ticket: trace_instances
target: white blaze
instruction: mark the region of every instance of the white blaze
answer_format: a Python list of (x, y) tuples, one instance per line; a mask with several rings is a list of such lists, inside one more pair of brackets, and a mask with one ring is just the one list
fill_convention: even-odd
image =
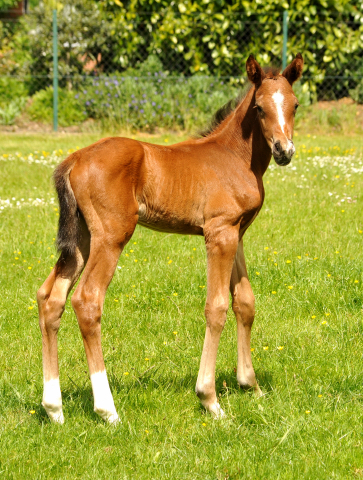
[(278, 121), (280, 126), (283, 133), (285, 133), (284, 128), (286, 122), (285, 121), (284, 115), (282, 107), (284, 100), (284, 96), (279, 90), (272, 95), (272, 98), (276, 106), (278, 115)]
[(119, 419), (114, 403), (112, 395), (110, 389), (107, 377), (106, 371), (104, 369), (103, 371), (94, 373), (90, 376), (91, 380), (93, 393), (94, 397), (94, 411), (100, 415), (104, 420), (110, 423), (117, 423)]

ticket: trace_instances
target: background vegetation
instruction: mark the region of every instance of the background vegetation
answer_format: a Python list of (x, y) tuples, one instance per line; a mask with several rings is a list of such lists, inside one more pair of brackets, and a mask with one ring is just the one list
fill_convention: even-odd
[[(325, 0), (280, 2), (276, 0), (264, 0), (258, 3), (240, 0), (212, 2), (208, 0), (186, 0), (174, 3), (163, 0), (136, 0), (124, 2), (120, 0), (66, 0), (59, 2), (48, 1), (33, 2), (30, 13), (17, 22), (0, 22), (0, 123), (12, 124), (25, 107), (31, 120), (49, 121), (49, 89), (52, 84), (53, 69), (52, 58), (52, 8), (56, 5), (58, 12), (59, 79), (63, 97), (71, 107), (69, 112), (60, 112), (61, 125), (78, 124), (83, 119), (90, 118), (102, 121), (103, 127), (112, 123), (122, 127), (132, 124), (136, 128), (151, 130), (156, 127), (189, 129), (192, 117), (199, 126), (210, 113), (211, 83), (217, 91), (215, 95), (223, 101), (234, 95), (236, 85), (245, 86), (245, 61), (250, 52), (254, 53), (262, 65), (275, 64), (280, 66), (282, 51), (282, 11), (289, 9), (288, 61), (299, 51), (304, 55), (306, 66), (300, 88), (308, 103), (350, 96), (357, 102), (363, 102), (363, 7), (361, 2), (354, 0)], [(174, 103), (163, 102), (162, 110), (147, 114), (149, 107), (136, 109), (129, 97), (133, 94), (139, 108), (145, 92), (152, 106), (160, 104), (159, 93), (155, 87), (155, 73), (159, 74)], [(112, 78), (119, 82), (122, 77), (128, 78), (117, 97), (112, 96), (112, 91), (103, 90), (108, 99), (94, 95), (88, 99), (82, 91), (97, 91), (93, 87), (98, 78), (103, 83)], [(188, 102), (181, 108), (184, 98), (195, 98), (195, 84), (205, 96), (199, 104)], [(46, 91), (32, 99), (37, 105), (28, 110), (22, 98), (34, 97), (41, 90)], [(134, 83), (136, 91), (128, 93)], [(75, 93), (72, 101), (68, 92)], [(222, 80), (226, 86), (220, 89)]]

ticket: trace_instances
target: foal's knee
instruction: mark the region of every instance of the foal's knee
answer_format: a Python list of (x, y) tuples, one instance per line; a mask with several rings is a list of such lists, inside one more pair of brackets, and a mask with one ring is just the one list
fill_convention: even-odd
[(37, 298), (40, 315), (40, 327), (43, 332), (44, 328), (48, 333), (52, 331), (56, 333), (58, 331), (60, 323), (60, 319), (64, 310), (65, 303), (65, 299), (56, 296), (48, 293), (48, 291), (42, 286), (37, 293)]
[(73, 308), (76, 314), (82, 335), (85, 337), (91, 335), (96, 332), (99, 328), (102, 311), (102, 307), (101, 303), (97, 300), (97, 295), (92, 295), (88, 294), (83, 290), (77, 291), (72, 295), (71, 303)]
[(252, 325), (254, 319), (255, 313), (255, 299), (254, 295), (252, 291), (246, 292), (237, 292), (233, 296), (232, 308), (237, 318), (241, 318), (244, 324), (248, 324)]
[(207, 302), (205, 308), (205, 315), (207, 323), (210, 327), (221, 331), (224, 327), (226, 321), (226, 317), (229, 305), (227, 300), (220, 300), (222, 301)]

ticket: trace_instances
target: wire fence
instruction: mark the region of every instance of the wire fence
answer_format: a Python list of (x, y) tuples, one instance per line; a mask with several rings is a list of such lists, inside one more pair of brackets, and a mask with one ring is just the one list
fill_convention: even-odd
[[(102, 17), (98, 8), (86, 12), (68, 5), (58, 13), (56, 27), (57, 66), (55, 70), (53, 22), (52, 12), (39, 11), (25, 16), (21, 21), (26, 27), (27, 40), (24, 44), (25, 60), (17, 62), (11, 48), (0, 56), (0, 88), (17, 91), (20, 86), (30, 96), (53, 86), (55, 77), (65, 98), (72, 91), (72, 98), (82, 102), (84, 117), (102, 115), (97, 109), (110, 108), (130, 117), (130, 108), (135, 111), (132, 95), (147, 98), (152, 107), (158, 107), (157, 96), (168, 90), (171, 97), (178, 98), (173, 93), (177, 85), (184, 85), (184, 95), (196, 102), (199, 91), (208, 94), (218, 86), (228, 97), (227, 86), (243, 85), (245, 81), (245, 62), (249, 53), (253, 53), (262, 65), (281, 65), (284, 45), (289, 63), (297, 52), (303, 52), (306, 65), (299, 88), (307, 103), (318, 100), (330, 100), (350, 96), (363, 101), (363, 19), (341, 14), (332, 21), (313, 21), (294, 15), (288, 20), (284, 36), (283, 14), (248, 17), (242, 14), (224, 15), (179, 15), (174, 12), (155, 15), (141, 13), (128, 20), (110, 21)], [(173, 110), (173, 116), (184, 115), (178, 108), (170, 104), (167, 111)], [(137, 110), (146, 114), (141, 102)], [(153, 122), (144, 118), (145, 125)], [(126, 111), (121, 105), (126, 102)]]

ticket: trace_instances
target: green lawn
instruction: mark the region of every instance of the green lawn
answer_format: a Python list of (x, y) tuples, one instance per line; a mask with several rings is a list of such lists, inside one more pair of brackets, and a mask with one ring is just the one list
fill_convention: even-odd
[[(217, 390), (227, 419), (215, 420), (201, 409), (194, 391), (204, 336), (204, 306), (206, 290), (205, 252), (202, 238), (160, 234), (139, 227), (121, 257), (106, 298), (103, 319), (103, 343), (105, 359), (115, 403), (123, 423), (115, 427), (107, 425), (93, 413), (93, 402), (84, 351), (75, 316), (68, 301), (59, 336), (60, 371), (65, 421), (63, 426), (50, 424), (40, 403), (42, 395), (41, 340), (35, 303), (36, 292), (55, 262), (54, 240), (57, 226), (57, 206), (51, 180), (52, 166), (72, 148), (81, 147), (100, 137), (96, 135), (2, 135), (0, 154), (0, 253), (1, 257), (0, 388), (0, 477), (8, 479), (224, 479), (332, 479), (363, 478), (363, 256), (363, 140), (358, 137), (316, 137), (312, 134), (296, 136), (297, 154), (288, 168), (272, 164), (265, 176), (266, 198), (264, 208), (245, 236), (246, 261), (256, 300), (256, 318), (252, 334), (253, 362), (264, 396), (258, 399), (248, 392), (239, 391), (235, 377), (236, 357), (235, 322), (231, 310), (221, 341), (217, 363)], [(145, 140), (169, 143), (178, 139), (172, 134)]]

